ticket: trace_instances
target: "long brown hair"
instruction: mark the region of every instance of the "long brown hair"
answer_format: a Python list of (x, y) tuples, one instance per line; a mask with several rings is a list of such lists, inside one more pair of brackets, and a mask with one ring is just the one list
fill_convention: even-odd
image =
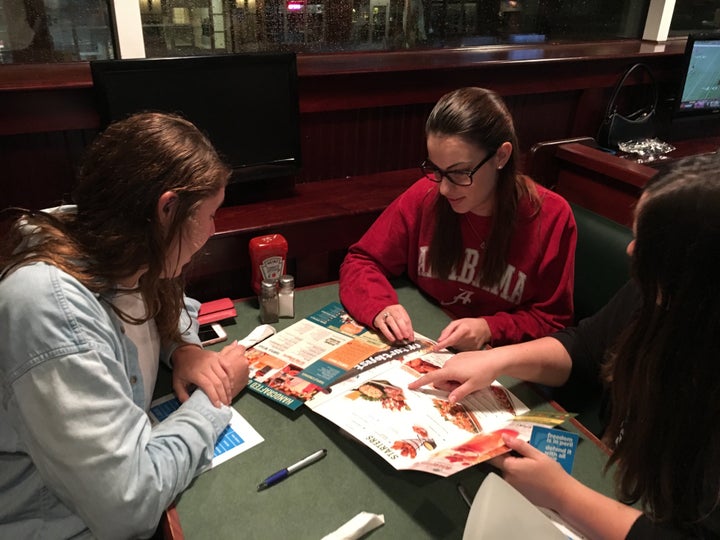
[[(123, 320), (136, 323), (155, 318), (161, 339), (179, 339), (178, 321), (183, 305), (183, 278), (162, 278), (167, 252), (174, 239), (182, 243), (183, 228), (201, 203), (226, 186), (231, 171), (221, 160), (209, 140), (191, 123), (179, 116), (161, 113), (139, 113), (109, 126), (88, 148), (79, 171), (73, 197), (77, 210), (72, 213), (55, 213), (10, 209), (4, 212), (15, 221), (0, 247), (0, 265), (5, 275), (22, 265), (38, 262), (54, 265), (77, 279), (90, 290), (101, 295), (114, 292), (119, 282), (146, 267), (138, 285), (146, 304), (147, 318), (137, 321), (118, 311)], [(158, 221), (157, 206), (160, 196), (167, 191), (177, 193), (178, 201), (173, 220), (166, 229)], [(26, 240), (32, 229), (32, 243)]]
[(639, 206), (636, 221), (636, 241), (632, 258), (632, 270), (642, 292), (642, 306), (635, 320), (625, 332), (604, 370), (611, 385), (611, 418), (605, 437), (616, 445), (607, 466), (615, 463), (619, 499), (628, 503), (640, 501), (652, 519), (689, 530), (718, 507), (720, 496), (720, 384), (720, 281), (716, 275), (720, 266), (720, 159), (704, 156), (685, 162), (664, 175), (647, 188)]
[[(482, 88), (468, 87), (458, 89), (443, 96), (434, 107), (426, 122), (426, 135), (434, 134), (460, 137), (467, 143), (490, 152), (496, 151), (504, 142), (510, 142), (513, 150), (506, 164), (497, 174), (496, 202), (492, 218), (492, 224), (481, 269), (480, 285), (491, 286), (497, 284), (501, 279), (506, 268), (510, 242), (518, 216), (519, 201), (528, 196), (535, 213), (540, 206), (532, 180), (518, 173), (517, 157), (518, 143), (512, 118), (502, 99), (494, 92)], [(457, 265), (461, 264), (464, 256), (464, 248), (461, 231), (461, 215), (454, 212), (445, 197), (439, 196), (435, 200), (436, 223), (428, 254), (428, 260), (434, 274), (445, 279)]]

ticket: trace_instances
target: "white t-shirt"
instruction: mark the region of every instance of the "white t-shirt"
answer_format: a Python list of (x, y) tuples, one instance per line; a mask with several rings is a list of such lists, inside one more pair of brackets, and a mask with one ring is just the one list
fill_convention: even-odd
[[(138, 358), (144, 386), (145, 398), (145, 411), (149, 410), (152, 399), (158, 371), (160, 350), (160, 339), (155, 321), (152, 319), (142, 324), (138, 325), (123, 322), (127, 336), (135, 345), (138, 351)], [(143, 318), (146, 313), (146, 308), (140, 293), (119, 289), (113, 300), (113, 304), (124, 313), (134, 318)]]

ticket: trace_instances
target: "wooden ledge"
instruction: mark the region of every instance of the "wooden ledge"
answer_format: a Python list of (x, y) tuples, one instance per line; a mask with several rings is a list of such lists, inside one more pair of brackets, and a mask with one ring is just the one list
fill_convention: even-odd
[[(471, 68), (481, 64), (496, 64), (549, 63), (597, 59), (611, 59), (619, 57), (645, 58), (649, 57), (683, 55), (686, 39), (678, 38), (659, 43), (630, 39), (567, 43), (546, 43), (515, 45), (507, 44), (460, 47), (444, 49), (420, 49), (397, 51), (355, 51), (317, 54), (298, 53), (298, 71), (300, 78), (388, 72), (426, 71), (440, 69), (451, 70)], [(80, 88), (92, 88), (92, 81), (89, 61), (25, 64), (3, 64), (0, 68), (4, 76), (0, 80), (0, 91), (37, 90)]]
[(641, 190), (648, 180), (657, 173), (655, 169), (628, 159), (618, 157), (608, 152), (580, 143), (572, 143), (558, 146), (557, 158), (592, 170), (625, 183), (631, 184)]
[(250, 287), (251, 267), (248, 249), (249, 240), (256, 236), (278, 233), (284, 236), (288, 242), (287, 271), (295, 276), (296, 286), (301, 287), (338, 279), (339, 267), (349, 246), (359, 239), (389, 204), (419, 178), (419, 171), (414, 168), (346, 178), (298, 184), (291, 196), (283, 198), (220, 208), (216, 216), (216, 232), (206, 245), (188, 274), (188, 293), (202, 302), (222, 297), (243, 298), (253, 296)]
[(273, 227), (282, 227), (306, 223), (324, 219), (340, 218), (381, 211), (420, 177), (420, 171), (413, 168), (352, 177), (296, 184), (293, 195), (283, 198), (220, 208), (216, 216), (216, 237), (266, 230)]

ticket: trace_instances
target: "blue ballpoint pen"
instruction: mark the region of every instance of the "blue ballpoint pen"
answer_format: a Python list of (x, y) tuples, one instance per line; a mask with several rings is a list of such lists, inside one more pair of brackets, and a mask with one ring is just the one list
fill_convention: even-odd
[(259, 484), (257, 490), (260, 491), (269, 487), (279, 482), (295, 472), (323, 458), (327, 453), (327, 449), (321, 449), (296, 463), (273, 474)]

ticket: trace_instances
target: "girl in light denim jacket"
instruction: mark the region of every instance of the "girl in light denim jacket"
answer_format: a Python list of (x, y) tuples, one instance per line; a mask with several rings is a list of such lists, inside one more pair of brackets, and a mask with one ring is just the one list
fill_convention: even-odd
[[(230, 420), (229, 402), (247, 384), (248, 370), (243, 346), (231, 345), (218, 352), (202, 350), (197, 334), (198, 303), (183, 295), (182, 269), (214, 232), (214, 214), (222, 202), (230, 171), (198, 128), (176, 115), (143, 112), (111, 125), (91, 144), (78, 174), (73, 206), (40, 212), (5, 210), (0, 243), (0, 538), (123, 538), (152, 536), (163, 512), (200, 469), (211, 461), (215, 441)], [(183, 404), (176, 413), (154, 428), (147, 415), (160, 359), (173, 365), (173, 387)]]

